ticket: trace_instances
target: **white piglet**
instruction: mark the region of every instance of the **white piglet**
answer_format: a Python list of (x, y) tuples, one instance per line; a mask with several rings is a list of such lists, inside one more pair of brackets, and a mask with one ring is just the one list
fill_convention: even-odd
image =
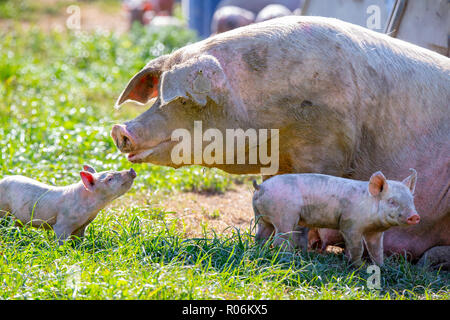
[(383, 265), (383, 233), (391, 227), (416, 225), (421, 220), (414, 205), (413, 195), (418, 174), (411, 168), (412, 174), (402, 181), (387, 180), (380, 171), (374, 173), (368, 181), (360, 181), (319, 174), (288, 174), (275, 176), (267, 180), (260, 185), (254, 184), (256, 190), (253, 197), (253, 207), (258, 225), (257, 240), (265, 241), (275, 233), (274, 245), (286, 245), (290, 248), (306, 248), (308, 240), (308, 228), (321, 228), (338, 229), (344, 238), (348, 256), (355, 265), (362, 265), (363, 240), (373, 261), (379, 265)]
[(33, 227), (52, 228), (61, 243), (71, 235), (83, 237), (87, 226), (107, 204), (126, 193), (131, 187), (136, 176), (136, 172), (132, 169), (118, 172), (110, 171), (97, 173), (91, 166), (85, 165), (80, 173), (81, 182), (63, 187), (51, 186), (23, 176), (8, 176), (0, 181), (0, 218), (10, 214), (23, 224), (31, 223)]

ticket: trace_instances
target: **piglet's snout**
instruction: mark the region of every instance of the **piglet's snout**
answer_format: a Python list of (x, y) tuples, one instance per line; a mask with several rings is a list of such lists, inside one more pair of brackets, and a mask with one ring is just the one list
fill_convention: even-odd
[(412, 214), (407, 218), (407, 223), (410, 225), (414, 225), (419, 223), (420, 222), (420, 218), (418, 214), (416, 213)]
[(129, 171), (129, 175), (133, 178), (131, 179), (135, 179), (137, 177), (137, 173), (135, 172), (133, 168), (132, 167)]

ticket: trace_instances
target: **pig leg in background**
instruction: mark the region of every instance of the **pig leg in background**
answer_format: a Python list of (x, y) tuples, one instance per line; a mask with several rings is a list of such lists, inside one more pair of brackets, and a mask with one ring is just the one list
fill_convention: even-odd
[(342, 237), (342, 234), (337, 230), (324, 228), (321, 228), (317, 229), (317, 235), (321, 243), (320, 251), (325, 252), (328, 245), (338, 246), (344, 248), (344, 241)]
[(366, 244), (367, 250), (373, 262), (380, 266), (383, 265), (384, 261), (383, 250), (383, 237), (384, 233), (382, 232), (375, 232), (371, 233), (368, 233), (364, 234), (364, 239)]
[(266, 241), (270, 239), (270, 238), (273, 234), (275, 230), (273, 226), (273, 225), (270, 224), (264, 221), (260, 218), (259, 217), (258, 226), (258, 230), (256, 234), (255, 239), (260, 244), (264, 245)]
[(310, 228), (308, 234), (308, 249), (313, 250), (318, 250), (320, 251), (321, 246), (322, 248), (322, 243), (323, 243), (321, 239), (317, 228)]
[(433, 269), (437, 269), (441, 268), (444, 270), (450, 271), (450, 246), (438, 246), (430, 249), (425, 252), (420, 259), (416, 265), (424, 267), (427, 266)]
[(345, 241), (346, 253), (353, 266), (358, 267), (362, 265), (362, 256), (364, 248), (362, 241), (362, 235), (359, 231), (351, 229), (347, 229), (341, 230), (343, 236)]

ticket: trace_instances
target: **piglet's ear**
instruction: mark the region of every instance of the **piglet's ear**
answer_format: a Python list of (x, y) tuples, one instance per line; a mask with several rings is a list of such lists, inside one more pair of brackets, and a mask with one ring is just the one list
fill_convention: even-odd
[(83, 168), (83, 170), (91, 173), (96, 173), (96, 170), (92, 167), (88, 165), (84, 165)]
[(89, 172), (85, 171), (81, 171), (80, 174), (82, 181), (83, 184), (86, 189), (87, 190), (92, 192), (93, 190), (94, 192), (95, 180), (95, 179), (93, 175)]
[(409, 188), (412, 194), (414, 194), (416, 183), (417, 177), (417, 173), (415, 169), (411, 168), (410, 169), (411, 175), (404, 179), (402, 182), (405, 185)]
[(372, 196), (377, 196), (381, 193), (387, 191), (388, 187), (387, 181), (385, 177), (381, 171), (376, 171), (371, 177), (369, 183), (369, 191)]

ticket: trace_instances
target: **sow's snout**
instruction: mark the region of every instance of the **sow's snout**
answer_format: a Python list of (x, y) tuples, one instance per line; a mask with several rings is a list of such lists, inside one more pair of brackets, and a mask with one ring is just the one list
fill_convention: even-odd
[(121, 152), (126, 153), (130, 152), (134, 150), (136, 145), (136, 137), (127, 129), (125, 125), (117, 124), (115, 125), (114, 125), (111, 132), (111, 136), (113, 139), (117, 147)]

